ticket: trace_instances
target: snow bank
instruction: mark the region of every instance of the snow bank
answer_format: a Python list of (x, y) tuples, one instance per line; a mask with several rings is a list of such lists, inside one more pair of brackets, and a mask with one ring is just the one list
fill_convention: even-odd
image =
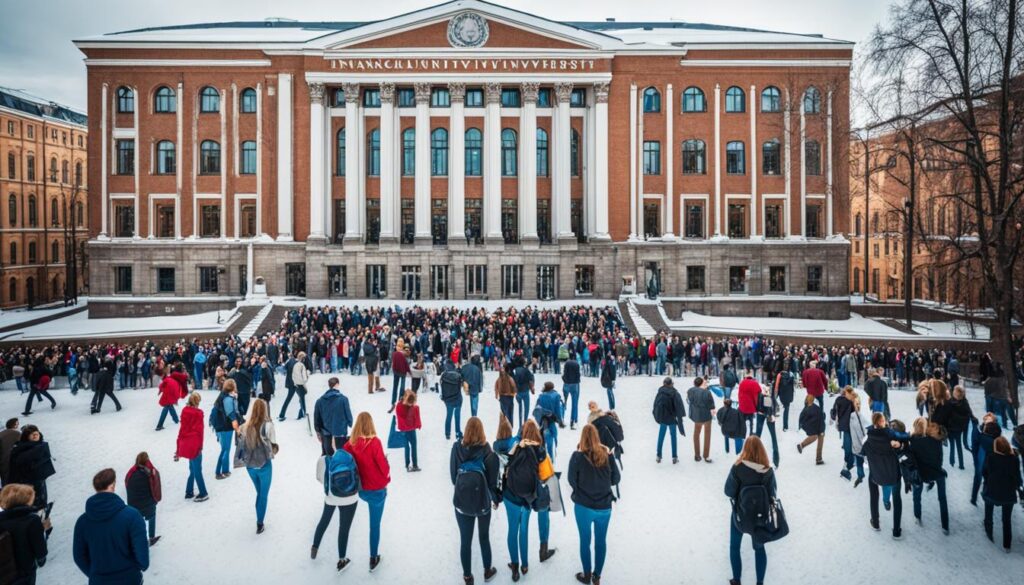
[[(704, 330), (742, 335), (751, 334), (786, 336), (827, 336), (860, 340), (918, 339), (927, 338), (937, 340), (962, 340), (970, 337), (967, 325), (961, 322), (937, 323), (914, 322), (914, 328), (918, 335), (911, 335), (875, 320), (851, 312), (849, 319), (837, 320), (782, 318), (758, 318), (710, 316), (684, 310), (679, 320), (666, 319), (666, 323), (672, 328), (694, 331)], [(976, 330), (978, 339), (988, 339), (988, 329), (980, 325)]]
[(197, 335), (201, 334), (216, 335), (223, 333), (233, 315), (233, 311), (225, 310), (219, 312), (221, 323), (217, 323), (218, 311), (202, 313), (193, 315), (172, 315), (149, 317), (131, 318), (89, 319), (86, 311), (23, 329), (4, 337), (4, 341), (28, 341), (42, 339), (107, 339), (121, 336), (156, 335)]

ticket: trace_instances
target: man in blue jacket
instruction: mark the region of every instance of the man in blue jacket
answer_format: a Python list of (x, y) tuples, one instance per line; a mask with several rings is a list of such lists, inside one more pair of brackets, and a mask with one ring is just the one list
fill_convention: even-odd
[(578, 418), (578, 406), (580, 382), (580, 367), (574, 352), (569, 351), (568, 358), (563, 367), (561, 378), (563, 382), (563, 400), (568, 403), (571, 396), (571, 408), (570, 421), (571, 429), (575, 429)]
[(481, 366), (481, 357), (477, 354), (473, 354), (469, 363), (462, 365), (461, 372), (464, 381), (467, 385), (470, 402), (471, 416), (477, 416), (479, 403), (479, 395), (482, 390), (483, 380), (483, 374)]
[(316, 401), (314, 408), (314, 429), (322, 445), (322, 453), (328, 456), (333, 455), (336, 449), (340, 449), (347, 441), (349, 436), (349, 429), (354, 423), (348, 398), (340, 392), (339, 386), (340, 382), (337, 377), (332, 377), (328, 380), (329, 390)]
[(93, 484), (96, 493), (87, 500), (84, 514), (79, 517), (74, 528), (73, 555), (75, 563), (88, 578), (89, 585), (140, 585), (144, 579), (142, 573), (149, 567), (149, 547), (146, 524), (141, 514), (134, 508), (130, 507), (115, 493), (116, 475), (115, 470), (107, 468), (94, 475)]

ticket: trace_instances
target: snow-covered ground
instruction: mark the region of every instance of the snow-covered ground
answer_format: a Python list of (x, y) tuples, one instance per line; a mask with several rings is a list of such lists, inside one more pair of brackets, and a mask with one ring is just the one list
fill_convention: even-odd
[[(217, 449), (213, 433), (207, 433), (203, 464), (211, 499), (201, 505), (183, 499), (187, 462), (172, 462), (177, 428), (154, 432), (159, 411), (155, 390), (119, 391), (125, 410), (116, 413), (108, 401), (102, 414), (89, 416), (89, 392), (72, 397), (66, 390), (54, 392), (60, 406), (53, 412), (43, 405), (23, 421), (40, 426), (56, 460), (57, 473), (49, 482), (50, 499), (55, 502), (49, 562), (39, 571), (40, 583), (79, 583), (84, 580), (72, 562), (71, 537), (74, 523), (91, 491), (91, 476), (102, 467), (113, 466), (119, 474), (118, 492), (123, 495), (123, 476), (140, 450), (147, 450), (163, 475), (164, 500), (158, 507), (157, 526), (163, 538), (153, 549), (146, 583), (186, 585), (216, 583), (335, 583), (335, 519), (324, 538), (318, 561), (308, 558), (313, 532), (322, 510), (322, 488), (313, 477), (319, 446), (291, 404), (289, 420), (276, 426), (281, 451), (275, 462), (265, 534), (255, 535), (254, 488), (243, 471), (221, 482), (212, 479)], [(804, 435), (792, 429), (779, 435), (781, 452), (778, 486), (793, 531), (784, 541), (768, 544), (768, 583), (861, 583), (878, 575), (905, 585), (945, 583), (956, 575), (989, 585), (1019, 583), (1024, 560), (1024, 515), (1016, 508), (1014, 550), (1009, 556), (983, 536), (982, 510), (968, 504), (972, 470), (949, 470), (950, 537), (941, 533), (935, 492), (925, 493), (923, 527), (914, 524), (910, 494), (904, 496), (904, 541), (890, 539), (891, 515), (883, 512), (880, 534), (868, 526), (869, 501), (867, 484), (855, 489), (838, 475), (842, 462), (841, 444), (833, 427), (828, 428), (824, 466), (815, 466), (813, 453), (798, 454), (794, 446)], [(725, 455), (718, 426), (713, 427), (712, 464), (694, 462), (691, 436), (680, 437), (680, 463), (672, 466), (667, 438), (664, 463), (654, 463), (657, 428), (650, 413), (659, 377), (634, 377), (620, 380), (616, 395), (626, 437), (621, 498), (615, 505), (610, 528), (605, 583), (696, 584), (725, 583), (730, 576), (728, 545), (729, 503), (721, 491), (735, 455)], [(436, 394), (421, 395), (423, 428), (419, 435), (420, 473), (405, 472), (400, 451), (388, 451), (393, 475), (383, 519), (380, 570), (367, 576), (368, 528), (366, 504), (360, 503), (351, 533), (348, 555), (355, 565), (339, 579), (349, 582), (440, 584), (461, 583), (457, 528), (453, 515), (448, 467), (450, 445), (443, 437), (444, 408)], [(528, 582), (569, 583), (580, 568), (577, 534), (570, 503), (567, 516), (552, 515), (550, 543), (559, 553), (543, 565), (538, 562), (536, 516), (531, 517)], [(386, 413), (390, 392), (367, 395), (365, 378), (342, 375), (342, 388), (351, 399), (353, 412), (372, 412), (379, 433), (386, 438), (390, 418)], [(490, 532), (498, 583), (510, 583), (504, 508), (494, 513)], [(499, 409), (493, 395), (485, 392), (479, 405), (488, 437), (493, 440)], [(909, 423), (916, 415), (911, 392), (893, 392), (893, 414)], [(0, 411), (9, 417), (22, 410), (25, 398), (7, 384), (0, 394)], [(557, 452), (556, 469), (564, 471), (580, 432), (565, 429)], [(590, 399), (606, 405), (606, 395), (594, 377), (582, 383), (581, 415)], [(748, 539), (743, 546), (745, 583), (753, 583), (753, 557)], [(325, 389), (327, 375), (312, 376), (309, 407)], [(480, 553), (474, 541), (474, 572), (481, 583)], [(980, 392), (971, 392), (975, 413), (983, 407)], [(201, 407), (208, 412), (215, 394), (207, 390)], [(690, 381), (679, 377), (676, 384), (684, 393)], [(275, 415), (284, 396), (282, 392), (271, 405)], [(538, 386), (556, 377), (538, 374)], [(494, 373), (486, 373), (486, 388), (492, 388)]]
[(591, 307), (599, 307), (614, 306), (617, 301), (608, 299), (580, 298), (542, 301), (536, 300), (495, 299), (433, 300), (426, 299), (416, 300), (384, 299), (323, 299), (309, 300), (304, 298), (286, 297), (270, 297), (275, 304), (299, 306), (303, 305), (320, 307), (325, 306), (365, 307), (406, 308), (415, 306), (430, 309), (455, 308), (460, 310), (476, 308), (483, 308), (489, 311), (512, 308), (521, 309), (528, 307), (539, 309), (547, 309), (578, 306)]
[[(6, 327), (11, 326), (60, 313), (73, 309), (75, 307), (61, 305), (44, 309), (34, 309), (30, 310), (25, 308), (7, 310), (0, 312), (0, 327)], [(87, 305), (88, 298), (80, 297), (78, 306)]]
[[(194, 335), (203, 334), (214, 335), (223, 333), (233, 315), (233, 310), (222, 310), (190, 315), (170, 315), (134, 318), (89, 319), (87, 312), (82, 312), (3, 335), (4, 341), (10, 341), (65, 338), (72, 339), (109, 339), (129, 335), (134, 336), (150, 334), (171, 335)], [(221, 323), (217, 323), (219, 316)]]

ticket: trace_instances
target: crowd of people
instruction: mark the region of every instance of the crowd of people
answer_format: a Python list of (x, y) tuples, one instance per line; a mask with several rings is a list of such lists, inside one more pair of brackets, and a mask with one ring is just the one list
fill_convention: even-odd
[[(844, 464), (839, 475), (857, 487), (867, 478), (871, 527), (880, 530), (879, 498), (893, 514), (892, 537), (901, 538), (902, 490), (912, 491), (915, 517), (920, 523), (923, 494), (936, 488), (944, 532), (949, 531), (944, 447), (948, 444), (950, 464), (964, 470), (964, 449), (973, 463), (972, 505), (983, 496), (985, 533), (992, 540), (995, 510), (1002, 512), (1002, 546), (1010, 552), (1013, 505), (1022, 497), (1020, 449), (1024, 446), (1024, 426), (1017, 428), (1004, 369), (987, 354), (963, 355), (948, 350), (914, 351), (888, 347), (795, 345), (764, 338), (702, 338), (660, 333), (646, 340), (627, 328), (613, 307), (508, 310), (326, 307), (294, 307), (273, 333), (248, 339), (227, 338), (165, 344), (72, 344), (2, 350), (0, 364), (27, 398), (24, 418), (47, 397), (56, 376), (66, 377), (71, 393), (92, 389), (91, 413), (99, 414), (107, 396), (122, 410), (114, 389), (158, 387), (156, 432), (164, 429), (168, 418), (178, 426), (175, 456), (189, 461), (184, 497), (198, 503), (210, 500), (203, 469), (204, 436), (209, 425), (216, 439), (216, 481), (243, 467), (253, 484), (256, 534), (263, 534), (278, 446), (271, 401), (284, 396), (276, 421), (285, 421), (293, 398), (298, 401), (298, 419), (308, 418), (306, 399), (312, 373), (331, 375), (306, 422), (322, 448), (312, 469), (323, 490), (324, 506), (312, 538), (311, 557), (315, 559), (336, 510), (339, 514), (337, 571), (347, 570), (349, 533), (360, 499), (369, 511), (369, 571), (381, 566), (380, 536), (391, 470), (385, 449), (402, 449), (406, 472), (420, 472), (416, 436), (421, 429), (419, 393), (436, 392), (445, 406), (444, 434), (452, 443), (450, 472), (465, 583), (473, 584), (472, 543), (476, 532), (486, 582), (497, 574), (489, 539), (491, 511), (503, 506), (508, 516), (508, 569), (514, 582), (530, 572), (529, 523), (535, 512), (539, 534), (538, 561), (543, 563), (558, 551), (550, 542), (550, 513), (563, 511), (560, 476), (568, 481), (580, 543), (579, 582), (599, 584), (607, 555), (607, 535), (622, 473), (624, 429), (615, 408), (615, 382), (622, 376), (664, 377), (651, 407), (658, 431), (655, 460), (661, 464), (668, 436), (673, 464), (679, 464), (678, 435), (691, 428), (695, 461), (711, 463), (712, 424), (717, 421), (726, 452), (736, 454), (723, 490), (732, 503), (729, 542), (734, 584), (741, 580), (740, 545), (745, 534), (752, 538), (758, 584), (764, 580), (767, 563), (765, 544), (785, 536), (787, 530), (774, 473), (781, 461), (776, 422), (789, 432), (791, 403), (800, 398), (794, 425), (807, 436), (796, 449), (815, 448), (816, 463), (823, 464), (827, 429), (834, 424), (841, 437)], [(124, 477), (126, 501), (116, 494), (117, 472), (106, 468), (94, 477), (95, 492), (74, 529), (74, 561), (93, 583), (140, 583), (149, 561), (148, 548), (157, 544), (156, 515), (162, 495), (160, 473), (142, 451)], [(20, 583), (32, 583), (45, 560), (49, 510), (46, 480), (55, 470), (40, 429), (12, 417), (0, 435), (0, 534), (10, 533)], [(387, 392), (381, 378), (391, 377), (392, 428), (382, 442), (369, 412), (353, 413), (337, 373), (365, 376), (367, 393)], [(498, 372), (492, 391), (502, 413), (490, 442), (478, 412), (485, 371)], [(903, 386), (917, 387), (918, 416), (909, 426), (891, 416), (888, 391)], [(970, 364), (985, 389), (985, 412), (974, 414), (966, 398), (960, 360)], [(592, 400), (580, 416), (580, 385), (590, 376), (606, 391), (606, 406)], [(582, 427), (578, 444), (562, 467), (558, 441), (559, 429)], [(562, 383), (535, 384), (535, 374), (556, 374)], [(695, 378), (684, 396), (674, 385), (682, 376)], [(217, 391), (211, 405), (204, 410), (204, 389)], [(469, 401), (470, 417), (462, 424), (463, 400)], [(872, 416), (861, 417), (862, 393)], [(760, 437), (767, 427), (772, 457)], [(1024, 379), (1019, 360), (1011, 370)]]

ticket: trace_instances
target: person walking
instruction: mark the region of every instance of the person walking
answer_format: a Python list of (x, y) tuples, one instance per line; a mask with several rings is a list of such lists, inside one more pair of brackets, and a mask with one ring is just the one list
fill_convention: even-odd
[(723, 390), (723, 399), (731, 399), (733, 389), (739, 384), (739, 379), (731, 363), (725, 363), (722, 367), (722, 372), (720, 378), (720, 384)]
[(342, 445), (329, 455), (323, 455), (317, 460), (316, 477), (324, 492), (324, 505), (321, 517), (316, 527), (311, 552), (311, 558), (316, 559), (321, 542), (336, 509), (338, 511), (339, 521), (337, 544), (338, 550), (338, 561), (336, 567), (339, 574), (344, 571), (352, 564), (347, 555), (347, 549), (350, 530), (358, 504), (358, 494), (360, 487), (360, 480), (355, 459)]
[(403, 348), (397, 346), (391, 355), (392, 391), (391, 404), (397, 404), (404, 394), (406, 383), (406, 377), (410, 374), (410, 369), (407, 357)]
[(460, 372), (452, 361), (448, 360), (445, 365), (444, 372), (440, 375), (441, 399), (446, 408), (445, 428), (444, 428), (446, 440), (451, 440), (452, 422), (454, 418), (456, 440), (462, 440), (461, 415), (461, 410), (463, 402), (462, 396), (467, 387)]
[(380, 354), (378, 350), (376, 337), (372, 334), (367, 334), (362, 344), (361, 349), (362, 354), (367, 376), (368, 392), (370, 394), (383, 391), (381, 386), (378, 372), (380, 359)]
[(752, 371), (747, 370), (739, 384), (738, 395), (738, 409), (742, 414), (747, 425), (749, 434), (754, 434), (754, 424), (762, 390), (761, 385), (754, 379)]
[(852, 480), (851, 469), (856, 465), (857, 473), (857, 478), (854, 482), (854, 487), (860, 486), (865, 476), (863, 465), (864, 459), (861, 453), (861, 449), (866, 436), (865, 425), (860, 415), (860, 397), (853, 387), (848, 385), (844, 389), (842, 395), (838, 397), (833, 404), (831, 415), (837, 426), (842, 438), (842, 446), (844, 453), (844, 467), (840, 472), (840, 476), (848, 481)]
[(223, 385), (211, 411), (210, 418), (210, 424), (217, 436), (220, 449), (215, 471), (215, 479), (220, 480), (230, 477), (232, 468), (231, 451), (232, 442), (243, 421), (238, 410), (238, 404), (235, 384), (233, 380), (227, 380)]
[[(574, 503), (574, 514), (579, 535), (582, 572), (576, 574), (576, 579), (581, 583), (599, 585), (606, 557), (607, 547), (607, 536), (612, 510), (612, 503), (615, 499), (612, 487), (620, 482), (619, 469), (607, 447), (602, 443), (598, 431), (594, 425), (588, 424), (583, 427), (578, 448), (572, 455), (568, 467), (568, 482), (572, 489), (571, 499)], [(594, 542), (593, 558), (590, 549), (592, 533)]]
[(259, 382), (261, 390), (259, 397), (269, 404), (275, 392), (276, 386), (276, 378), (274, 369), (270, 364), (265, 356), (260, 356)]
[(398, 431), (403, 433), (406, 438), (404, 450), (405, 466), (408, 472), (417, 472), (421, 470), (418, 466), (417, 441), (417, 432), (421, 427), (420, 407), (417, 405), (418, 395), (411, 390), (407, 390), (401, 402), (395, 405), (396, 426)]
[(1009, 441), (1000, 435), (993, 443), (993, 451), (986, 459), (982, 473), (984, 480), (982, 495), (985, 505), (984, 529), (989, 540), (993, 541), (993, 522), (994, 510), (998, 505), (1002, 510), (1002, 547), (1007, 554), (1011, 551), (1012, 533), (1012, 509), (1018, 498), (1022, 485), (1020, 457), (1011, 447)]
[(799, 428), (806, 433), (807, 437), (802, 442), (797, 445), (798, 452), (802, 454), (804, 448), (817, 441), (816, 456), (816, 465), (823, 465), (822, 453), (826, 426), (824, 413), (812, 394), (808, 394), (805, 400), (805, 406), (800, 415), (799, 420)]
[(155, 430), (159, 431), (164, 429), (164, 423), (167, 416), (170, 415), (171, 419), (175, 424), (179, 424), (178, 416), (175, 407), (180, 399), (187, 396), (187, 391), (183, 390), (178, 380), (170, 375), (163, 377), (160, 383), (158, 389), (159, 398), (158, 403), (161, 408), (161, 413)]
[(922, 525), (921, 499), (925, 484), (936, 485), (940, 511), (941, 526), (944, 534), (949, 535), (949, 518), (946, 491), (946, 473), (943, 467), (943, 442), (945, 434), (939, 425), (920, 416), (913, 424), (913, 429), (909, 441), (909, 450), (918, 471), (919, 482), (912, 483), (914, 516), (918, 526)]
[(55, 409), (57, 404), (55, 400), (48, 391), (52, 380), (52, 372), (48, 366), (44, 362), (34, 367), (29, 384), (30, 389), (26, 403), (25, 410), (21, 413), (24, 417), (32, 414), (31, 410), (34, 399), (38, 399), (41, 403), (43, 397), (47, 398), (51, 404), (51, 410)]
[(972, 409), (962, 386), (954, 386), (951, 401), (952, 411), (948, 425), (948, 436), (950, 447), (950, 454), (949, 458), (951, 468), (959, 460), (959, 469), (964, 470), (964, 463), (963, 450), (966, 443), (967, 434), (974, 416)]
[(579, 363), (576, 359), (575, 352), (569, 351), (567, 354), (567, 358), (561, 368), (561, 379), (563, 383), (563, 398), (566, 403), (570, 403), (571, 398), (570, 417), (570, 429), (575, 430), (578, 419), (578, 407), (580, 384), (580, 368)]
[(371, 415), (366, 412), (362, 412), (357, 416), (350, 440), (344, 445), (344, 449), (350, 453), (356, 461), (360, 482), (359, 498), (367, 503), (370, 515), (369, 522), (370, 527), (369, 546), (370, 552), (369, 569), (371, 573), (377, 569), (382, 559), (379, 550), (381, 524), (387, 493), (387, 487), (390, 482), (390, 468), (380, 440), (377, 435)]
[(461, 369), (461, 374), (466, 384), (470, 403), (471, 416), (478, 416), (479, 396), (482, 391), (483, 383), (483, 373), (481, 363), (481, 358), (479, 354), (474, 353), (471, 357), (469, 362), (463, 365)]
[[(174, 460), (181, 458), (189, 459), (189, 474), (186, 485), (185, 499), (191, 499), (195, 502), (206, 502), (209, 498), (202, 472), (202, 452), (204, 436), (204, 413), (199, 408), (201, 400), (201, 393), (194, 391), (189, 396), (186, 407), (182, 410)], [(193, 494), (194, 485), (198, 487), (198, 495)]]
[(243, 451), (238, 457), (245, 465), (248, 474), (256, 490), (256, 498), (257, 534), (262, 534), (265, 528), (264, 524), (273, 472), (272, 461), (278, 450), (275, 429), (265, 402), (257, 398), (253, 403), (250, 419), (239, 428), (239, 448)]
[(460, 558), (466, 585), (473, 585), (474, 581), (472, 570), (472, 543), (474, 528), (478, 529), (478, 536), (484, 570), (484, 582), (490, 582), (498, 572), (492, 563), (492, 553), (489, 538), (489, 529), (492, 509), (496, 510), (501, 500), (498, 487), (499, 459), (488, 444), (482, 422), (474, 415), (467, 422), (463, 439), (453, 444), (450, 459), (450, 477), (454, 488), (453, 503), (460, 536)]
[(678, 464), (678, 455), (676, 431), (685, 436), (683, 425), (683, 419), (686, 415), (685, 407), (680, 393), (674, 388), (672, 378), (666, 377), (656, 395), (653, 407), (653, 415), (655, 420), (659, 425), (659, 430), (656, 457), (656, 462), (660, 463), (662, 459), (663, 444), (667, 432), (670, 436), (673, 464)]
[(615, 362), (607, 355), (603, 362), (600, 378), (600, 382), (602, 386), (606, 391), (609, 405), (608, 410), (615, 410), (615, 396), (614, 392), (617, 373)]
[(8, 477), (9, 482), (32, 486), (35, 498), (32, 505), (37, 508), (45, 507), (48, 502), (47, 479), (56, 473), (50, 451), (49, 444), (43, 440), (43, 436), (39, 428), (34, 425), (27, 425), (22, 428), (20, 439), (13, 447), (10, 454)]
[(716, 416), (725, 440), (725, 453), (728, 454), (730, 442), (734, 443), (734, 453), (740, 454), (747, 431), (747, 426), (743, 419), (743, 415), (734, 407), (732, 399), (724, 399), (722, 408), (718, 409)]
[[(538, 497), (538, 487), (541, 483), (539, 466), (547, 457), (538, 428), (532, 420), (528, 420), (521, 428), (522, 439), (510, 450), (502, 481), (502, 495), (508, 518), (507, 543), (511, 560), (508, 566), (511, 570), (513, 582), (519, 582), (520, 574), (525, 575), (529, 571), (528, 544), (529, 520), (533, 503)], [(546, 532), (541, 525), (542, 553), (546, 553)], [(542, 562), (547, 559), (542, 556)]]
[(86, 501), (85, 511), (76, 522), (73, 534), (73, 559), (78, 568), (89, 580), (90, 585), (142, 585), (144, 573), (149, 567), (149, 547), (145, 521), (139, 511), (128, 505), (115, 493), (116, 475), (115, 470), (107, 468), (100, 471), (93, 477), (93, 487), (96, 493)]
[(883, 412), (887, 417), (889, 416), (888, 395), (888, 384), (881, 376), (878, 368), (869, 370), (868, 379), (864, 385), (864, 391), (867, 395), (869, 399), (869, 407), (872, 412)]
[(348, 397), (340, 392), (340, 380), (336, 377), (331, 377), (328, 381), (328, 390), (314, 403), (313, 429), (321, 445), (322, 455), (328, 456), (333, 454), (336, 449), (340, 449), (348, 439), (349, 429), (353, 423), (353, 418)]
[(982, 485), (984, 477), (985, 462), (993, 453), (995, 439), (1002, 435), (995, 413), (987, 412), (982, 418), (981, 422), (973, 429), (971, 442), (974, 461), (974, 475), (970, 503), (975, 506), (977, 505), (977, 496)]
[(508, 367), (504, 367), (499, 370), (498, 378), (495, 383), (495, 396), (499, 403), (500, 409), (504, 417), (511, 423), (514, 419), (514, 406), (516, 394), (516, 385)]
[(21, 435), (21, 431), (19, 430), (20, 422), (18, 418), (11, 418), (6, 421), (4, 430), (0, 431), (0, 485), (7, 485), (9, 482), (9, 472), (10, 456), (14, 446), (20, 439)]
[(899, 541), (902, 537), (900, 525), (902, 510), (900, 465), (898, 459), (898, 452), (904, 448), (903, 442), (893, 438), (883, 413), (875, 412), (872, 416), (872, 423), (867, 432), (867, 436), (862, 449), (867, 461), (870, 472), (868, 479), (870, 498), (870, 523), (873, 530), (880, 531), (878, 503), (879, 505), (879, 488), (890, 488), (892, 496), (893, 522), (892, 537)]
[(700, 462), (702, 458), (700, 447), (700, 439), (703, 433), (703, 460), (708, 463), (712, 462), (710, 455), (710, 444), (711, 422), (715, 408), (713, 395), (707, 387), (707, 382), (699, 376), (694, 379), (693, 385), (687, 392), (687, 403), (689, 407), (689, 417), (693, 425), (693, 435), (694, 457), (696, 462)]
[(732, 512), (730, 516), (730, 559), (732, 570), (730, 585), (740, 585), (742, 572), (742, 562), (740, 549), (744, 533), (750, 535), (754, 551), (756, 582), (760, 584), (764, 582), (767, 566), (767, 557), (763, 541), (759, 542), (754, 533), (754, 529), (758, 524), (759, 519), (753, 516), (751, 510), (767, 510), (771, 500), (775, 500), (777, 493), (776, 477), (769, 463), (767, 453), (759, 437), (753, 435), (747, 438), (737, 459), (731, 468), (723, 491), (732, 503)]
[(91, 414), (97, 414), (101, 412), (103, 400), (107, 396), (114, 402), (116, 411), (119, 412), (122, 408), (120, 403), (114, 393), (114, 382), (113, 375), (114, 365), (113, 361), (108, 359), (103, 364), (96, 376), (93, 387), (94, 391), (94, 396), (91, 408)]
[(252, 374), (244, 364), (242, 357), (235, 357), (234, 366), (226, 376), (235, 382), (238, 403), (238, 411), (243, 418), (248, 412), (254, 383)]
[(828, 378), (826, 373), (818, 367), (818, 360), (812, 360), (807, 368), (801, 373), (801, 381), (808, 395), (812, 396), (818, 403), (820, 409), (824, 412), (824, 394), (828, 385)]
[(533, 416), (542, 434), (547, 452), (554, 462), (557, 444), (559, 427), (564, 428), (564, 410), (565, 406), (555, 389), (553, 382), (548, 381), (544, 383), (541, 393), (538, 397)]
[(602, 411), (596, 401), (589, 401), (588, 406), (589, 412), (587, 423), (592, 425), (597, 429), (601, 441), (620, 465), (624, 451), (621, 444), (624, 439), (623, 427), (615, 411)]
[(130, 468), (125, 477), (126, 498), (127, 504), (140, 512), (148, 525), (149, 546), (155, 545), (160, 538), (156, 533), (156, 508), (162, 497), (161, 480), (159, 472), (152, 463), (147, 452), (143, 451), (138, 454), (134, 466)]
[(515, 368), (512, 373), (516, 388), (516, 393), (515, 397), (519, 412), (518, 422), (521, 430), (523, 425), (529, 417), (530, 411), (530, 395), (535, 393), (534, 379), (534, 375), (525, 365), (524, 359), (520, 356), (515, 359)]
[(48, 553), (47, 540), (45, 534), (49, 527), (49, 520), (43, 520), (32, 505), (35, 495), (33, 487), (22, 484), (4, 485), (0, 495), (0, 534), (5, 534), (9, 536), (11, 557), (7, 561), (13, 563), (13, 581), (6, 582), (12, 585), (35, 585), (37, 568), (42, 567), (46, 562)]

